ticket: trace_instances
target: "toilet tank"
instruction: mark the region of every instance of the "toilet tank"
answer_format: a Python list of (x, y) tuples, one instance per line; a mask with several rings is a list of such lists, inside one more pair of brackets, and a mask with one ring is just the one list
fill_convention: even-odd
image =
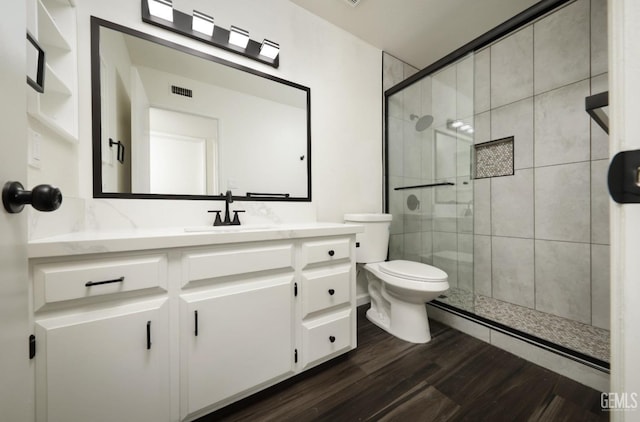
[(389, 241), (389, 231), (392, 218), (392, 214), (382, 214), (366, 213), (364, 214), (345, 214), (344, 219), (345, 223), (350, 223), (364, 226), (364, 233), (356, 233), (356, 240), (357, 244), (356, 253), (356, 262), (361, 263), (368, 263), (386, 261)]

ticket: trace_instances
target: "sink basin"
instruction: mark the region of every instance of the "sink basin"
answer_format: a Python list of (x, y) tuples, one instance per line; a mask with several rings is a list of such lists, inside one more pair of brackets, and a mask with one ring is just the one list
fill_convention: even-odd
[(238, 225), (234, 226), (205, 226), (187, 227), (183, 230), (188, 233), (191, 232), (216, 232), (223, 233), (244, 232), (248, 232), (258, 230), (267, 230), (273, 228), (273, 226), (265, 225)]

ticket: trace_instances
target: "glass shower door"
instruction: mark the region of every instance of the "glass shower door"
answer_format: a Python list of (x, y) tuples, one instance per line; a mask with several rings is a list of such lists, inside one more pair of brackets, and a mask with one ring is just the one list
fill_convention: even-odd
[(471, 181), (471, 156), (473, 144), (473, 56), (471, 55), (419, 81), (388, 97), (387, 144), (387, 211), (393, 215), (391, 230), (389, 258), (422, 262), (440, 268), (448, 274), (451, 289), (439, 299), (467, 310), (473, 310), (473, 185)]

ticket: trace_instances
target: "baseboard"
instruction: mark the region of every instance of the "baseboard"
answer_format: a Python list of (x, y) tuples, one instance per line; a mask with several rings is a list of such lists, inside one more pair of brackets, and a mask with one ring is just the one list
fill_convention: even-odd
[(370, 303), (370, 297), (368, 293), (362, 293), (356, 297), (356, 305), (357, 307)]
[(592, 366), (562, 355), (503, 332), (440, 308), (427, 304), (427, 310), (429, 318), (435, 320), (511, 353), (522, 358), (601, 392), (609, 391), (609, 374)]

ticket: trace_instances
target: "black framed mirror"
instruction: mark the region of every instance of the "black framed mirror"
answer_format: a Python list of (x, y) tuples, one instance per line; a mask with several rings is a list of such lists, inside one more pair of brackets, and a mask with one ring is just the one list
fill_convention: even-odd
[(163, 199), (218, 199), (228, 190), (232, 190), (234, 200), (286, 201), (311, 201), (310, 88), (129, 28), (97, 18), (91, 17), (91, 43), (93, 139), (93, 196), (97, 198)]

